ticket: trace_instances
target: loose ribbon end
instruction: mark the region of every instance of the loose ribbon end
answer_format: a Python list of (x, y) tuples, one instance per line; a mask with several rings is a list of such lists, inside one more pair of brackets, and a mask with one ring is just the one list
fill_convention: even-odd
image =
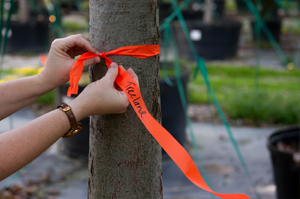
[(78, 92), (78, 85), (77, 84), (73, 85), (71, 84), (69, 88), (68, 87), (67, 96), (70, 97), (71, 97), (72, 94), (75, 94), (75, 96)]

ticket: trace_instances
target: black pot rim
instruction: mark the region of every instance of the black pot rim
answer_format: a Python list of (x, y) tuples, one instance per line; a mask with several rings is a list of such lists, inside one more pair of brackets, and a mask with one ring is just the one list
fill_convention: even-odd
[(294, 125), (292, 126), (286, 127), (279, 129), (275, 131), (270, 135), (268, 137), (267, 146), (269, 150), (274, 152), (282, 154), (289, 155), (289, 156), (294, 154), (295, 153), (291, 153), (278, 150), (278, 148), (274, 146), (271, 142), (272, 137), (273, 137), (286, 133), (290, 131), (297, 131), (297, 129), (300, 134), (300, 125)]
[(14, 26), (19, 25), (25, 25), (33, 23), (40, 24), (48, 24), (50, 23), (47, 17), (45, 18), (47, 19), (45, 19), (41, 21), (40, 21), (35, 18), (30, 18), (29, 21), (25, 22), (20, 22), (17, 20), (11, 20), (11, 25), (16, 25)]
[[(263, 19), (262, 21), (265, 23), (276, 23), (281, 24), (282, 23), (282, 19), (280, 18), (271, 18), (273, 19), (265, 20)], [(252, 25), (254, 23), (258, 21), (256, 19), (252, 19), (251, 22)]]
[[(242, 26), (242, 23), (240, 21), (232, 20), (228, 20), (220, 19), (222, 20), (218, 20), (211, 22), (213, 23), (204, 23), (203, 21), (199, 20), (186, 20), (185, 22), (188, 24), (192, 24), (198, 27), (199, 28), (212, 28), (216, 27), (217, 28), (224, 27), (229, 28), (227, 27), (238, 28)], [(174, 22), (176, 22), (175, 20)]]

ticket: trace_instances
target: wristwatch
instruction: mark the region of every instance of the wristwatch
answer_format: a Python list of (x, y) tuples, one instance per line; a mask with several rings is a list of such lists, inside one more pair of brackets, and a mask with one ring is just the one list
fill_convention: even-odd
[(71, 128), (67, 133), (62, 136), (64, 138), (70, 137), (71, 136), (79, 132), (82, 128), (82, 127), (81, 123), (77, 123), (76, 119), (73, 113), (71, 108), (68, 104), (64, 103), (63, 103), (56, 107), (58, 108), (64, 112), (67, 116), (69, 120), (71, 127)]

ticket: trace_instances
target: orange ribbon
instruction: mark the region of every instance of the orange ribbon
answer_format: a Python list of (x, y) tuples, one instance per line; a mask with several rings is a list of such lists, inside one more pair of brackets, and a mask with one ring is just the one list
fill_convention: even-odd
[[(147, 109), (137, 83), (134, 80), (125, 70), (119, 67), (119, 73), (115, 81), (125, 92), (132, 106), (140, 119), (151, 134), (156, 140), (182, 171), (189, 180), (199, 187), (223, 199), (248, 199), (249, 197), (243, 194), (222, 194), (213, 192), (203, 179), (191, 157), (190, 157), (188, 153), (167, 130), (160, 125), (151, 115)], [(81, 76), (83, 68), (83, 60), (98, 56), (105, 59), (108, 68), (112, 62), (106, 55), (128, 55), (143, 59), (149, 57), (159, 54), (159, 45), (138, 45), (136, 46), (130, 46), (124, 47), (105, 53), (100, 53), (100, 55), (94, 54), (89, 52), (84, 54), (77, 60), (70, 73), (70, 87), (67, 95), (77, 94), (79, 80)]]

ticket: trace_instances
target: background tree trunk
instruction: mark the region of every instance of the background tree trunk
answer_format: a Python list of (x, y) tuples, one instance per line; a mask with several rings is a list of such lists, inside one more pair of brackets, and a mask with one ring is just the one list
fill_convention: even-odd
[[(140, 121), (130, 104), (125, 114), (101, 115), (91, 117), (90, 130), (89, 179), (88, 189), (89, 199), (110, 198), (149, 198), (153, 199), (162, 198), (162, 180), (161, 149), (159, 145)], [(112, 1), (98, 0), (90, 0), (90, 40), (93, 46), (100, 52), (106, 52), (124, 46), (158, 44), (159, 40), (158, 17), (158, 0), (116, 0)], [(134, 69), (139, 78), (140, 88), (147, 107), (150, 113), (159, 121), (161, 117), (159, 94), (159, 56), (152, 57), (145, 59), (140, 59), (127, 56), (110, 56), (111, 59), (118, 64), (122, 64), (126, 69), (130, 67)], [(103, 59), (100, 64), (95, 65), (90, 68), (90, 80), (95, 81), (101, 78), (105, 73), (107, 68)]]
[(27, 0), (18, 0), (18, 5), (19, 7), (18, 12), (18, 16), (19, 22), (24, 23), (28, 22), (30, 18), (30, 11), (29, 9)]
[(204, 15), (203, 22), (209, 24), (211, 24), (213, 22), (214, 8), (214, 0), (205, 0), (205, 6)]

